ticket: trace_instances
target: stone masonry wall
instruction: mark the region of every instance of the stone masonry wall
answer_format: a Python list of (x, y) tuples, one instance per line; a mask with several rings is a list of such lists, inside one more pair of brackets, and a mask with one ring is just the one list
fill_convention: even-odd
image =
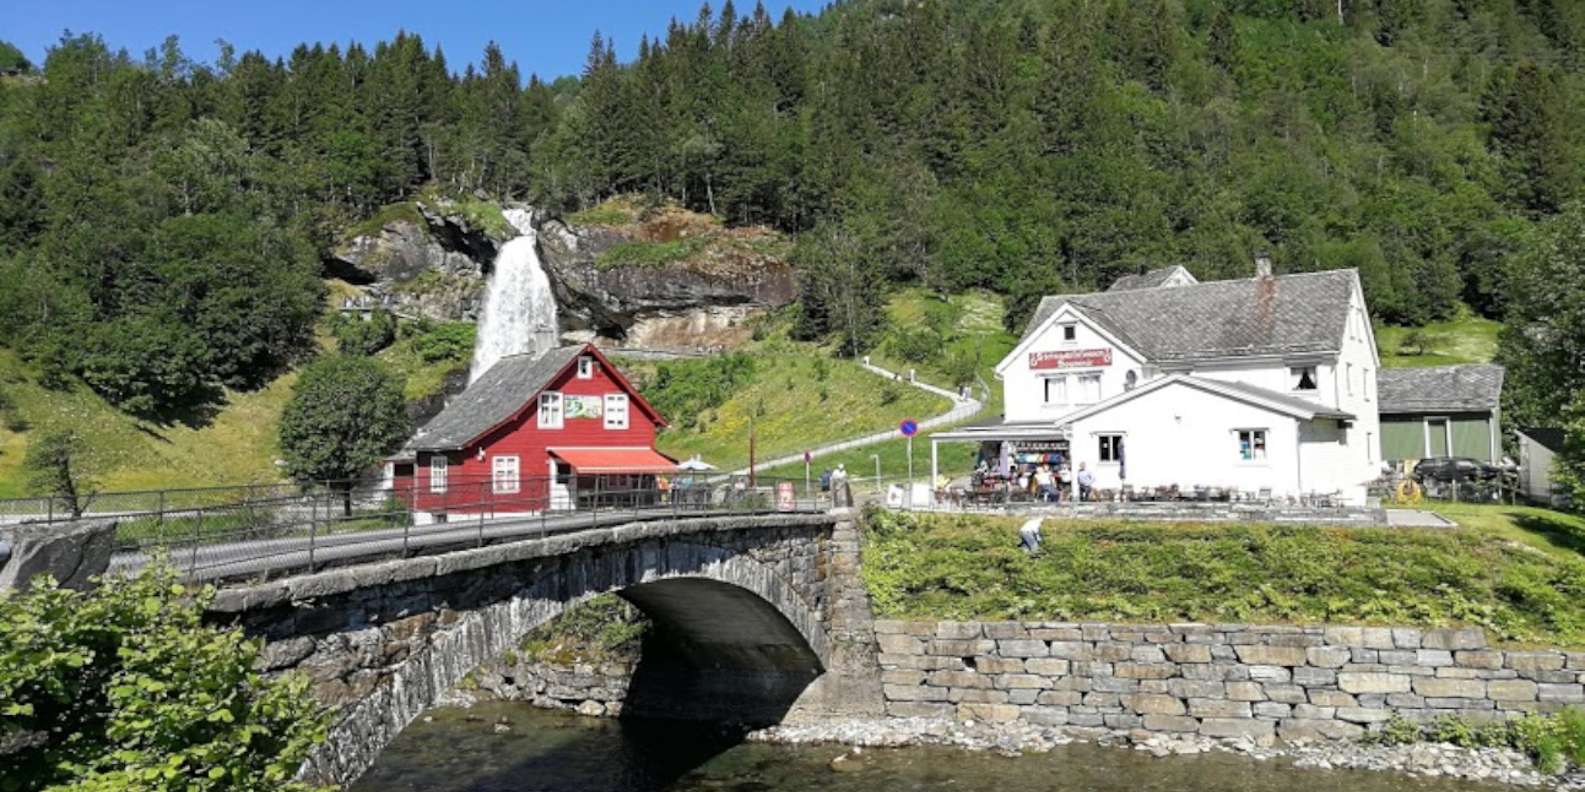
[(1445, 714), (1498, 719), (1585, 703), (1585, 652), (1490, 650), (1480, 629), (1261, 626), (1233, 624), (1130, 625), (1097, 623), (876, 621), (887, 714), (894, 716), (936, 716), (996, 722), (1018, 720), (1044, 725), (1085, 726), (1271, 740), (1357, 737), (1393, 717), (1425, 719)]

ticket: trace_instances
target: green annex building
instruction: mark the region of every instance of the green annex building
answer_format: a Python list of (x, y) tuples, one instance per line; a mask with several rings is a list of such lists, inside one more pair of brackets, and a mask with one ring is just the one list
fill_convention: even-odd
[(1447, 456), (1464, 457), (1495, 463), (1503, 456), (1499, 431), (1500, 399), (1505, 369), (1489, 363), (1428, 368), (1383, 369), (1377, 375), (1380, 406), (1382, 459), (1389, 462)]

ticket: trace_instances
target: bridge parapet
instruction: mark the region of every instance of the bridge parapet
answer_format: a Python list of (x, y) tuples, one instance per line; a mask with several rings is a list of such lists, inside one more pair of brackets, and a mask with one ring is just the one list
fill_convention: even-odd
[(711, 672), (668, 677), (665, 687), (700, 703), (732, 708), (732, 716), (747, 722), (776, 720), (832, 662), (832, 613), (841, 621), (840, 598), (828, 594), (834, 530), (843, 524), (851, 531), (851, 511), (815, 514), (750, 515), (648, 522), (546, 537), (444, 554), (347, 567), (256, 585), (219, 590), (210, 608), (210, 620), (237, 625), (266, 641), (264, 660), (268, 671), (298, 670), (311, 678), (315, 695), (339, 710), (330, 740), (304, 770), (310, 778), (343, 783), (356, 777), (397, 733), (483, 662), (516, 648), (524, 635), (579, 601), (613, 591), (635, 603), (670, 637), (685, 665)]

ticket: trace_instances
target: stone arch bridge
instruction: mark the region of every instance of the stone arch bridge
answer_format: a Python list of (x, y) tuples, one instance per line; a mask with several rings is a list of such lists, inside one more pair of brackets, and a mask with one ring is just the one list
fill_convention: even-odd
[(218, 592), (207, 617), (216, 624), (236, 625), (265, 641), (264, 664), (269, 672), (297, 670), (311, 678), (315, 695), (337, 710), (329, 739), (305, 765), (306, 778), (340, 784), (356, 779), (399, 732), (482, 663), (517, 647), (525, 634), (589, 597), (613, 591), (642, 609), (656, 625), (656, 650), (648, 639), (629, 696), (630, 705), (707, 716), (727, 716), (746, 723), (773, 723), (789, 712), (880, 713), (881, 703), (868, 605), (857, 577), (857, 536), (852, 509), (826, 513), (717, 517), (636, 523), (436, 555), (353, 566)]

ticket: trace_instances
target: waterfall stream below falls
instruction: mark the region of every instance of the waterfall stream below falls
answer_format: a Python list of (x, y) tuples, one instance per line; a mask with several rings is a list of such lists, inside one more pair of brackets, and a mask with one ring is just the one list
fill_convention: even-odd
[(541, 354), (557, 345), (559, 334), (557, 307), (548, 277), (540, 260), (532, 213), (530, 209), (511, 208), (503, 211), (505, 218), (521, 234), (500, 246), (486, 289), (485, 299), (476, 333), (476, 340), (469, 375), (470, 384), (503, 357), (526, 353)]

